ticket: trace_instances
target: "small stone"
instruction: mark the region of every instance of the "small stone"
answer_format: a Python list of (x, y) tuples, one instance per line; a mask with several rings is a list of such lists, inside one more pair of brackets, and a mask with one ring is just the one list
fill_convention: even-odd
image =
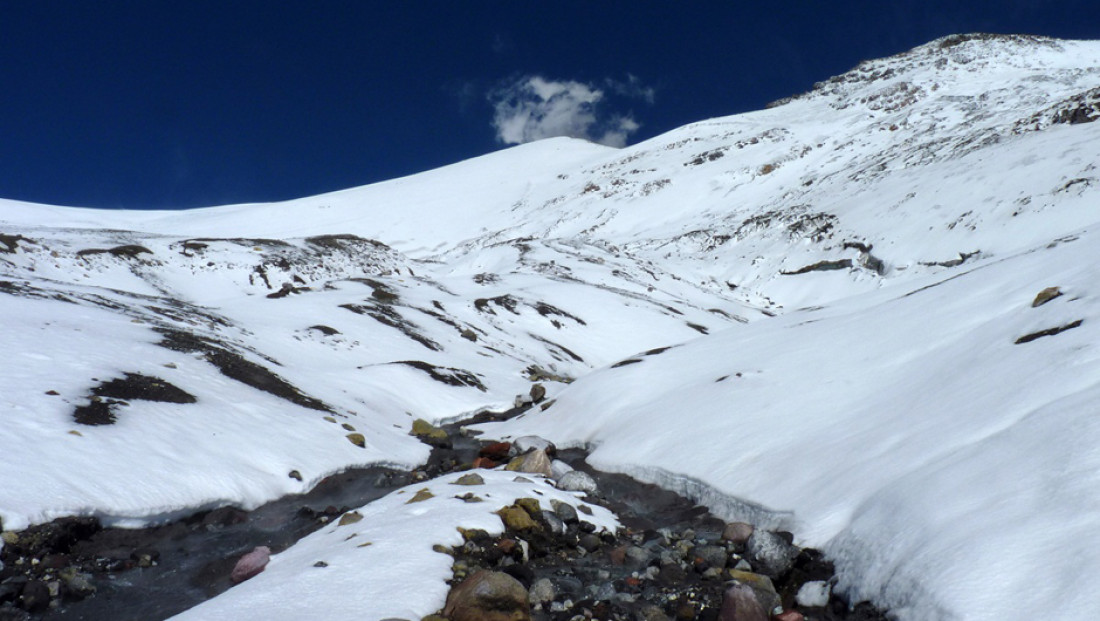
[(771, 621), (805, 621), (805, 617), (800, 612), (793, 610), (787, 610), (773, 616)]
[(530, 621), (529, 594), (520, 582), (506, 573), (484, 570), (479, 570), (452, 589), (448, 596), (443, 612), (444, 616), (452, 621)]
[(531, 605), (544, 604), (552, 601), (556, 598), (557, 593), (552, 581), (547, 578), (540, 578), (533, 583), (528, 594), (528, 600)]
[(658, 606), (651, 604), (640, 607), (635, 614), (636, 621), (671, 621), (671, 618)]
[(365, 448), (366, 446), (365, 437), (360, 433), (349, 433), (346, 437), (350, 442), (357, 446), (361, 448)]
[(726, 525), (722, 532), (721, 539), (739, 546), (744, 546), (754, 531), (753, 525), (742, 522), (733, 522)]
[(543, 523), (546, 525), (550, 532), (556, 535), (561, 535), (565, 533), (567, 529), (563, 520), (554, 512), (545, 510), (540, 512), (540, 517)]
[(590, 533), (580, 536), (579, 543), (580, 547), (588, 552), (592, 552), (598, 549), (602, 543), (599, 537)]
[(567, 491), (575, 491), (582, 492), (586, 494), (595, 494), (597, 490), (597, 484), (592, 476), (584, 472), (574, 470), (564, 474), (558, 481), (558, 488)]
[(319, 561), (315, 563), (314, 563), (313, 567), (319, 568), (323, 568), (328, 567), (328, 563), (324, 561)]
[(506, 528), (513, 531), (519, 532), (531, 530), (539, 530), (538, 524), (533, 520), (531, 516), (526, 510), (519, 506), (514, 505), (505, 507), (496, 512), (501, 518)]
[(45, 392), (45, 394), (51, 396), (59, 396), (60, 394), (58, 391), (54, 390), (50, 390)]
[(554, 499), (550, 501), (554, 513), (566, 524), (572, 524), (578, 522), (578, 517), (576, 509), (568, 503)]
[(434, 497), (434, 494), (425, 487), (417, 492), (412, 498), (404, 504), (410, 504), (425, 501)]
[(24, 585), (19, 598), (19, 606), (23, 609), (33, 614), (44, 612), (48, 608), (50, 601), (50, 591), (49, 587), (45, 582), (38, 580), (30, 580)]
[(289, 478), (295, 479), (300, 482), (304, 480), (301, 474), (298, 470), (291, 470), (288, 474)]
[(831, 594), (831, 586), (829, 582), (823, 581), (812, 581), (804, 584), (800, 587), (795, 597), (796, 603), (800, 606), (809, 608), (812, 607), (823, 607), (828, 604)]
[(363, 515), (356, 511), (352, 511), (344, 514), (340, 519), (337, 526), (345, 526), (350, 524), (357, 523), (363, 519)]
[(542, 510), (539, 501), (536, 499), (527, 497), (529, 498), (519, 498), (515, 500), (515, 505), (519, 506), (526, 510), (531, 517), (536, 518), (540, 516)]
[(342, 422), (341, 427), (347, 431), (352, 432), (356, 430), (354, 426), (348, 423), (343, 423)]
[(270, 548), (263, 546), (258, 546), (252, 551), (242, 556), (235, 565), (231, 573), (230, 579), (234, 584), (238, 584), (255, 576), (262, 572), (270, 560)]
[(530, 393), (531, 400), (535, 403), (541, 402), (545, 399), (547, 391), (545, 386), (540, 383), (536, 383), (531, 388)]
[(451, 484), (456, 485), (470, 486), (479, 485), (483, 485), (485, 482), (483, 477), (476, 473), (468, 473), (454, 480)]
[(1060, 288), (1055, 286), (1046, 288), (1039, 292), (1033, 301), (1031, 306), (1034, 308), (1042, 305), (1062, 295)]
[(448, 439), (446, 431), (435, 426), (422, 419), (416, 419), (413, 423), (410, 434), (417, 437), (428, 440), (440, 441)]
[(551, 466), (551, 461), (545, 450), (541, 449), (535, 449), (515, 458), (506, 466), (506, 470), (520, 472), (535, 474), (540, 474), (550, 478), (552, 473)]
[(728, 559), (728, 555), (724, 547), (713, 545), (707, 545), (703, 546), (697, 546), (692, 553), (695, 557), (703, 560), (707, 567), (721, 569), (725, 568)]
[(468, 503), (472, 503), (483, 502), (483, 499), (477, 496), (472, 493), (467, 493), (455, 497)]

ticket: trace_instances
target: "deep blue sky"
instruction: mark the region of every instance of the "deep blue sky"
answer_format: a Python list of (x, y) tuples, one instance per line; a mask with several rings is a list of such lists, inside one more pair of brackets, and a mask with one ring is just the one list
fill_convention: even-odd
[(628, 116), (641, 126), (629, 136), (632, 143), (693, 121), (760, 108), (769, 101), (798, 92), (865, 59), (897, 53), (946, 34), (974, 31), (1041, 34), (1069, 38), (1100, 38), (1100, 3), (1095, 0), (940, 1), (932, 0), (714, 2), (434, 1), (353, 2), (280, 0), (93, 1), (11, 0), (0, 5), (0, 197), (48, 203), (99, 207), (170, 208), (294, 198), (410, 174), (499, 149), (491, 95), (528, 76), (582, 84), (605, 94), (597, 105), (601, 117)]

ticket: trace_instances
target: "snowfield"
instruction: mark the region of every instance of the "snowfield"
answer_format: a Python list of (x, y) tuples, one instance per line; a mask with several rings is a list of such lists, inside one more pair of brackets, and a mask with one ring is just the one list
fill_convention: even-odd
[[(505, 408), (536, 381), (545, 382), (553, 405), (483, 429), (495, 438), (534, 435), (593, 450), (589, 463), (683, 492), (725, 517), (792, 529), (801, 543), (823, 548), (837, 560), (842, 588), (907, 620), (1089, 618), (1100, 593), (1100, 355), (1100, 122), (1100, 44), (1025, 37), (964, 36), (944, 38), (898, 56), (869, 62), (763, 111), (696, 123), (622, 150), (561, 138), (528, 144), (411, 177), (279, 204), (214, 207), (182, 212), (103, 211), (0, 201), (0, 310), (5, 354), (0, 360), (0, 518), (8, 532), (68, 515), (94, 515), (115, 526), (159, 523), (219, 505), (253, 506), (308, 489), (330, 473), (374, 463), (413, 468), (427, 458), (429, 448), (407, 433), (414, 419), (456, 421), (485, 408)], [(493, 502), (471, 504), (452, 499), (446, 478), (426, 483), (438, 498), (405, 505), (405, 489), (359, 509), (363, 522), (324, 528), (273, 559), (268, 571), (178, 618), (297, 619), (302, 600), (331, 619), (425, 615), (443, 606), (450, 560), (430, 548), (457, 542), (455, 527), (501, 528), (492, 511), (533, 490), (576, 503), (541, 480), (518, 484), (511, 473), (484, 472)], [(318, 559), (328, 562), (321, 584), (309, 577)], [(614, 527), (614, 516), (598, 514), (599, 526)]]

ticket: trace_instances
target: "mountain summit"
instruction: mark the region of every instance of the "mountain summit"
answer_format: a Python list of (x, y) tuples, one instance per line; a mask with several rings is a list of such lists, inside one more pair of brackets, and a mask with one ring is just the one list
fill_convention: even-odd
[[(438, 423), (509, 406), (536, 381), (546, 386), (550, 404), (483, 430), (497, 437), (539, 436), (592, 450), (589, 463), (685, 493), (721, 516), (787, 529), (837, 559), (841, 589), (888, 608), (902, 620), (1087, 618), (1100, 592), (1091, 578), (1100, 568), (1100, 350), (1099, 284), (1100, 43), (1002, 35), (959, 35), (861, 65), (761, 111), (695, 123), (622, 150), (566, 139), (540, 141), (402, 179), (278, 204), (224, 206), (178, 212), (105, 211), (0, 201), (0, 301), (6, 354), (0, 375), (0, 518), (7, 532), (72, 514), (121, 525), (159, 523), (221, 505), (248, 508), (309, 489), (331, 473), (375, 463), (412, 468), (427, 458), (428, 448), (408, 433), (415, 419)], [(400, 609), (368, 608), (377, 617), (431, 613), (450, 568), (437, 564), (422, 571), (423, 598)], [(263, 574), (239, 589), (279, 600), (288, 618), (298, 618), (289, 586)], [(195, 609), (196, 618), (232, 617), (247, 609), (236, 589)]]

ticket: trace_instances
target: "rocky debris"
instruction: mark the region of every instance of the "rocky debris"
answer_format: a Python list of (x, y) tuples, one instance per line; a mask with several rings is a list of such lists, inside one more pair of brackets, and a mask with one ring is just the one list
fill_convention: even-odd
[(234, 584), (238, 584), (251, 578), (261, 573), (270, 561), (271, 549), (265, 546), (258, 546), (238, 560), (231, 573), (230, 579)]
[(515, 578), (504, 572), (481, 570), (473, 574), (450, 592), (442, 614), (451, 621), (526, 621), (531, 620), (527, 589)]

